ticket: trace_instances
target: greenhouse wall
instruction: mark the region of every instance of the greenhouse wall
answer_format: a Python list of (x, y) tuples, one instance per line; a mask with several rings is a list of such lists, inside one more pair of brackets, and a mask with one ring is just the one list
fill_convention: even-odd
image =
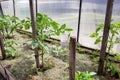
[(46, 13), (47, 14), (53, 19), (58, 22), (58, 23), (63, 24), (65, 23), (67, 26), (68, 27), (73, 28), (73, 32), (71, 34), (72, 36), (76, 36), (77, 34), (78, 19), (79, 7), (79, 0), (43, 0), (45, 1), (41, 0), (38, 0), (38, 12)]
[[(100, 44), (96, 45), (94, 45), (95, 38), (94, 40), (94, 38), (90, 38), (90, 34), (94, 32), (97, 27), (98, 24), (103, 23), (104, 23), (106, 11), (107, 4), (107, 0), (83, 0), (82, 5), (81, 21), (80, 30), (80, 31), (79, 35), (80, 33), (79, 42), (80, 43), (85, 46), (96, 49), (100, 49), (101, 47), (101, 45)], [(120, 21), (120, 7), (119, 3), (120, 5), (120, 0), (115, 0), (113, 10), (112, 18), (116, 23), (116, 21)], [(117, 43), (114, 47), (114, 51), (119, 52), (120, 52), (119, 47), (120, 49), (120, 45), (118, 44)], [(103, 34), (102, 31), (101, 34)]]
[[(99, 45), (94, 45), (94, 43), (95, 39), (89, 37), (91, 33), (93, 33), (95, 30), (98, 24), (103, 23), (104, 23), (105, 17), (106, 8), (107, 4), (107, 0), (82, 0), (82, 7), (80, 25), (79, 39), (79, 43), (84, 46), (96, 49), (100, 49), (102, 47)], [(64, 24), (64, 22), (67, 26), (68, 27), (72, 28), (73, 30), (71, 34), (71, 36), (73, 36), (77, 37), (78, 25), (79, 10), (79, 6), (80, 0), (38, 0), (37, 6), (38, 8), (38, 12), (47, 14), (49, 16), (54, 20), (61, 24)], [(15, 4), (16, 16), (17, 16), (21, 19), (23, 19), (27, 17), (30, 17), (29, 0), (15, 0)], [(0, 4), (2, 4), (3, 11), (5, 15), (14, 15), (13, 8), (13, 4), (12, 0), (8, 1), (4, 1)], [(115, 0), (113, 12), (112, 19), (114, 19), (114, 21), (119, 21), (120, 19), (120, 0)], [(118, 52), (120, 52), (119, 50), (120, 46), (119, 44), (117, 44), (114, 46), (114, 50)], [(35, 7), (34, 5), (34, 9), (36, 13)], [(35, 0), (34, 0), (34, 4), (35, 4)], [(101, 33), (102, 35), (102, 32)]]

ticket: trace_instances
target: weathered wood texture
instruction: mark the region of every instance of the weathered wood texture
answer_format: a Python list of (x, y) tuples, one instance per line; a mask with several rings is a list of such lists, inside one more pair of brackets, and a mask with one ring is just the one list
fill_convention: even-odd
[(16, 80), (12, 74), (4, 67), (3, 66), (0, 62), (0, 80)]
[(15, 5), (15, 0), (13, 0), (13, 10), (14, 16), (16, 16), (16, 12)]
[(76, 38), (70, 37), (70, 48), (69, 61), (69, 80), (75, 80), (75, 58), (76, 54), (75, 56), (76, 50)]
[(108, 41), (109, 31), (111, 19), (113, 7), (113, 4), (114, 0), (106, 0), (108, 1), (107, 5), (106, 14), (105, 21), (104, 25), (105, 23), (104, 28), (103, 35), (102, 44), (100, 52), (100, 59), (98, 69), (98, 74), (101, 75), (104, 73), (104, 65), (106, 57), (106, 53), (105, 55)]
[(0, 1), (0, 15), (3, 15), (3, 11), (2, 6)]
[[(32, 32), (33, 40), (35, 40), (37, 36), (36, 31), (36, 26), (34, 14), (34, 9), (33, 0), (29, 0), (30, 8), (31, 21), (32, 28)], [(38, 69), (40, 66), (39, 57), (38, 48), (35, 48), (34, 50), (35, 54), (36, 66)]]
[(6, 57), (5, 50), (5, 49), (3, 40), (1, 32), (0, 33), (0, 44), (2, 56), (3, 61)]

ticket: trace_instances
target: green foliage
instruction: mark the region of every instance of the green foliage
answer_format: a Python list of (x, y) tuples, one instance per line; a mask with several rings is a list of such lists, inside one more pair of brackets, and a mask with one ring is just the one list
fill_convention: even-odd
[(19, 18), (15, 16), (3, 15), (5, 16), (1, 15), (0, 16), (0, 30), (5, 37), (5, 34), (9, 35), (13, 35), (13, 33), (17, 27), (19, 22)]
[(0, 15), (0, 32), (2, 33), (4, 42), (5, 44), (5, 54), (9, 57), (10, 57), (14, 58), (16, 53), (16, 49), (15, 46), (17, 45), (16, 42), (8, 38), (13, 38), (13, 34), (18, 26), (19, 26), (20, 22), (19, 24), (20, 21), (18, 17), (14, 16), (4, 15)]
[(68, 52), (66, 48), (64, 48), (56, 46), (52, 45), (54, 46), (50, 46), (50, 49), (52, 50), (50, 50), (53, 55), (57, 57), (57, 56), (64, 55)]
[(49, 50), (46, 43), (43, 42), (43, 43), (39, 40), (33, 40), (31, 44), (33, 50), (34, 49), (38, 47), (42, 50), (47, 52), (48, 54), (49, 52)]
[(21, 20), (20, 21), (17, 28), (21, 29), (25, 29), (26, 30), (30, 29), (31, 23), (31, 22), (30, 18), (26, 17), (28, 18)]
[(16, 54), (16, 51), (15, 46), (18, 44), (13, 40), (5, 40), (5, 52), (8, 57), (10, 57), (14, 58)]
[(114, 55), (114, 57), (116, 60), (120, 60), (120, 53), (119, 55), (118, 53)]
[(95, 80), (95, 79), (91, 77), (96, 74), (95, 72), (91, 72), (85, 71), (87, 72), (83, 72), (77, 71), (79, 72), (76, 72), (75, 76), (75, 80)]
[(66, 27), (66, 24), (64, 24), (60, 26), (57, 22), (53, 21), (50, 23), (53, 29), (53, 31), (58, 37), (61, 33), (70, 32), (73, 30), (71, 29)]
[(43, 41), (47, 38), (50, 38), (51, 36), (56, 35), (58, 36), (63, 33), (72, 31), (72, 29), (66, 27), (66, 25), (64, 24), (60, 26), (59, 25), (58, 23), (54, 21), (45, 14), (38, 13), (36, 17), (36, 30), (37, 34), (36, 32), (37, 36), (37, 39), (31, 42), (33, 43), (31, 44), (33, 49), (36, 48), (38, 48), (43, 52), (41, 53), (42, 61), (43, 64), (43, 56), (45, 52), (49, 53), (49, 49), (45, 42)]
[(13, 35), (14, 32), (17, 28), (22, 29), (28, 30), (30, 28), (31, 24), (30, 18), (28, 18), (21, 20), (17, 17), (15, 16), (4, 15), (0, 15), (0, 30), (5, 37), (5, 35), (9, 36)]
[[(119, 59), (120, 59), (120, 57), (116, 54), (115, 53), (113, 50), (114, 44), (116, 44), (120, 43), (120, 38), (118, 37), (120, 30), (120, 22), (113, 22), (115, 23), (111, 22), (109, 32), (108, 40), (107, 51), (110, 55), (114, 55), (114, 58)], [(95, 38), (97, 39), (95, 41), (94, 44), (100, 44), (102, 40), (102, 34), (99, 34), (103, 31), (104, 25), (105, 24), (99, 24), (94, 33), (91, 34), (90, 37)], [(105, 68), (106, 66), (109, 73), (110, 71), (111, 76), (115, 76), (116, 71), (117, 73), (115, 63), (111, 63), (108, 59), (108, 54), (106, 57), (106, 63)], [(109, 65), (108, 63), (109, 61)]]
[(94, 62), (98, 62), (99, 61), (99, 57), (97, 55), (99, 52), (99, 50), (95, 49), (97, 50), (94, 50), (91, 56), (91, 58), (92, 58)]
[(115, 75), (117, 72), (116, 68), (116, 64), (111, 62), (108, 64), (108, 72), (110, 72), (111, 76), (115, 76)]
[[(108, 40), (107, 52), (110, 54), (114, 53), (113, 52), (113, 49), (112, 51), (114, 44), (120, 43), (120, 38), (118, 37), (120, 29), (120, 22), (113, 22), (115, 23), (111, 22), (110, 27), (109, 35)], [(105, 24), (99, 24), (95, 31), (95, 32), (90, 35), (91, 38), (96, 38), (96, 39), (94, 43), (95, 44), (99, 44), (102, 40), (102, 34), (99, 34), (103, 31), (104, 25)]]

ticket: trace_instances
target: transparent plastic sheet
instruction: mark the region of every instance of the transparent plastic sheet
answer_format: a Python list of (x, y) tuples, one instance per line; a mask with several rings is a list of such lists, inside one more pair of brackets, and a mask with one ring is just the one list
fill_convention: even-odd
[[(106, 11), (107, 4), (107, 0), (83, 0), (82, 7), (81, 19), (80, 32), (79, 43), (83, 45), (84, 46), (96, 49), (100, 49), (101, 48), (101, 44), (95, 45), (94, 44), (95, 39), (94, 38), (90, 38), (90, 34), (94, 32), (95, 32), (95, 30), (98, 24), (103, 23), (104, 23)], [(120, 0), (115, 0), (113, 10), (112, 19), (115, 21), (120, 21), (120, 16), (119, 18), (120, 13), (120, 9), (119, 11), (120, 6), (119, 3), (120, 5)], [(114, 46), (114, 51), (118, 51), (117, 48), (119, 47), (118, 44)], [(99, 34), (103, 34), (102, 32)]]

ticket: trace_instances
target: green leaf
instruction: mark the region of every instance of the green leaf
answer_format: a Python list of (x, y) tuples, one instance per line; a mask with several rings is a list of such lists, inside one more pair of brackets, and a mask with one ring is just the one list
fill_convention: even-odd
[(98, 37), (99, 34), (95, 32), (96, 33), (93, 33), (89, 36), (92, 38)]
[(89, 73), (91, 76), (96, 75), (96, 72), (91, 72)]
[(58, 27), (58, 23), (54, 22), (51, 22), (51, 25), (55, 31), (56, 30), (60, 27)]
[(34, 48), (38, 47), (38, 41), (37, 40), (33, 40), (31, 44), (32, 49), (36, 49)]
[(65, 31), (66, 31), (70, 32), (74, 30), (70, 28), (66, 28)]
[(99, 24), (97, 28), (96, 29), (96, 33), (102, 29), (103, 29), (104, 25), (105, 24)]
[(14, 31), (17, 27), (18, 26), (14, 26), (13, 28), (12, 26), (10, 33), (13, 33)]
[[(92, 78), (92, 75), (96, 73), (88, 72), (89, 71), (84, 72), (81, 72), (79, 71), (75, 73), (75, 80), (94, 80), (94, 78)], [(91, 73), (91, 74), (90, 75), (90, 73)]]
[(49, 49), (47, 45), (44, 45), (46, 44), (40, 41), (38, 41), (39, 43), (39, 47), (43, 47), (41, 48), (48, 53), (49, 53)]
[(115, 43), (120, 43), (120, 38), (116, 38), (115, 41)]
[(22, 21), (21, 19), (21, 24), (24, 24), (25, 22), (24, 18)]
[(65, 24), (61, 25), (61, 26), (59, 30), (64, 29), (66, 28), (66, 24)]
[(97, 44), (101, 42), (101, 40), (102, 36), (100, 36), (95, 40), (94, 44)]
[(28, 30), (30, 28), (30, 24), (28, 23), (26, 23), (25, 26), (25, 30)]
[(58, 37), (60, 34), (60, 32), (58, 31), (55, 33)]
[(116, 55), (114, 57), (115, 59), (120, 60), (120, 54), (116, 53)]

